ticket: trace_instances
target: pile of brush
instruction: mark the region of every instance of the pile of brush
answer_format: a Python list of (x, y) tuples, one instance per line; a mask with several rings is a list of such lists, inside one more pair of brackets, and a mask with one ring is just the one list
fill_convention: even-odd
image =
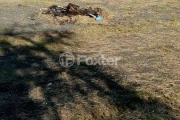
[(63, 7), (55, 5), (53, 5), (48, 8), (42, 8), (41, 10), (43, 15), (44, 14), (52, 14), (54, 17), (58, 17), (56, 16), (60, 17), (67, 16), (71, 18), (73, 16), (77, 15), (88, 16), (96, 19), (96, 21), (100, 21), (99, 22), (103, 20), (103, 17), (101, 16), (102, 10), (101, 8), (94, 8), (94, 9), (90, 7), (88, 8), (80, 8), (80, 6), (70, 3), (67, 6)]

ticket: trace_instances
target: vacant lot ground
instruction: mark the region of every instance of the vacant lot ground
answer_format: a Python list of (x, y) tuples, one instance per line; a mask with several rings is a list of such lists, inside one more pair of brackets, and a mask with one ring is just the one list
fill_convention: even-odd
[[(69, 1), (62, 0), (14, 0), (8, 1), (0, 0), (0, 82), (0, 120), (70, 120), (145, 120), (169, 120), (180, 119), (180, 38), (180, 0), (118, 0), (73, 0)], [(93, 7), (101, 7), (104, 11), (103, 15), (105, 19), (102, 23), (97, 23), (92, 18), (77, 16), (73, 18), (78, 21), (73, 24), (68, 24), (58, 25), (57, 21), (53, 21), (52, 17), (39, 14), (39, 8), (46, 7), (55, 4), (63, 6), (68, 4), (68, 1), (84, 7), (92, 6)], [(75, 65), (69, 68), (63, 68), (59, 63), (59, 55), (64, 52), (71, 52), (75, 55), (86, 55), (89, 57), (97, 57), (102, 54), (106, 57), (116, 57), (120, 59), (117, 66), (89, 66), (83, 63), (79, 66)], [(52, 85), (47, 85), (52, 82)]]

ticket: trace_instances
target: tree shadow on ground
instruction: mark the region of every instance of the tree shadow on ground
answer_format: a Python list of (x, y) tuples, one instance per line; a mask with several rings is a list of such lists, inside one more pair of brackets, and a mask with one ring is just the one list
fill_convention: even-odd
[[(88, 113), (92, 119), (158, 119), (174, 119), (170, 113), (170, 109), (166, 104), (162, 103), (157, 99), (152, 97), (144, 98), (139, 95), (139, 93), (129, 86), (128, 87), (121, 85), (121, 81), (125, 80), (127, 73), (123, 70), (119, 69), (117, 70), (112, 67), (94, 66), (88, 66), (84, 63), (79, 66), (75, 65), (70, 68), (64, 68), (59, 65), (59, 54), (64, 52), (62, 49), (57, 52), (48, 49), (45, 45), (52, 43), (60, 43), (65, 46), (69, 45), (61, 41), (61, 39), (66, 38), (71, 39), (73, 32), (49, 31), (40, 33), (43, 35), (43, 41), (39, 42), (34, 41), (30, 36), (23, 35), (11, 32), (2, 35), (0, 42), (1, 57), (0, 64), (1, 64), (0, 71), (0, 101), (2, 101), (0, 104), (0, 119), (38, 119), (43, 119), (44, 115), (48, 119), (56, 120), (61, 119), (82, 119), (84, 118), (79, 116), (87, 116), (84, 114)], [(41, 87), (44, 100), (40, 101), (29, 97), (29, 93), (33, 87), (30, 83), (33, 82), (35, 87)], [(92, 100), (96, 98), (100, 100), (104, 100), (106, 106), (112, 106), (112, 109), (107, 109), (110, 114), (106, 114), (103, 110), (95, 112), (94, 106), (101, 106), (102, 103), (97, 104), (97, 101)], [(32, 44), (31, 46), (27, 45), (21, 46), (14, 45), (7, 40), (10, 37), (14, 39), (19, 39)], [(83, 103), (84, 107), (76, 108), (78, 104), (82, 104), (83, 100), (86, 104)], [(70, 113), (64, 113), (63, 109), (67, 107)], [(39, 53), (40, 52), (47, 56), (36, 55), (35, 53)], [(67, 114), (74, 114), (70, 117), (67, 117)], [(35, 31), (30, 35), (37, 35)], [(46, 85), (52, 83), (51, 87)], [(116, 111), (114, 115), (111, 110)], [(131, 112), (133, 116), (128, 116)], [(53, 32), (55, 35), (49, 34)]]

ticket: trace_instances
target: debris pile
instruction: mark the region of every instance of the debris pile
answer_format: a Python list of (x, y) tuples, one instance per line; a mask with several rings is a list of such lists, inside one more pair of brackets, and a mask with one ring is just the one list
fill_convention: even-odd
[(55, 5), (53, 5), (48, 8), (44, 8), (40, 9), (42, 14), (50, 14), (54, 16), (55, 17), (59, 16), (58, 17), (68, 16), (69, 18), (73, 18), (72, 17), (77, 15), (88, 16), (95, 19), (95, 20), (99, 22), (103, 21), (103, 17), (101, 16), (102, 14), (102, 9), (100, 8), (95, 8), (93, 9), (92, 7), (86, 8), (80, 8), (80, 6), (70, 3), (68, 5), (64, 7)]

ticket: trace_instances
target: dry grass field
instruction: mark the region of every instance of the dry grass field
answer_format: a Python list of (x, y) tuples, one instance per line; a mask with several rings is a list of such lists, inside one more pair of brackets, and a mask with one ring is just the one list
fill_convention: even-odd
[[(22, 0), (0, 0), (0, 70), (0, 120), (176, 120), (180, 119), (180, 23), (180, 0), (82, 0)], [(71, 24), (66, 23), (61, 25), (49, 15), (41, 15), (39, 9), (43, 7), (47, 7), (54, 4), (62, 6), (67, 5), (69, 2), (80, 5), (82, 7), (99, 7), (103, 9), (103, 13), (104, 21), (99, 23), (91, 18), (83, 16), (74, 16), (75, 22)], [(86, 55), (89, 57), (97, 57), (100, 55), (119, 58), (118, 65), (114, 66), (105, 66), (95, 65), (89, 66), (84, 63), (79, 66), (76, 64), (69, 68), (62, 67), (59, 62), (59, 56), (65, 52), (70, 52), (76, 55)], [(51, 82), (52, 86), (46, 86)]]

